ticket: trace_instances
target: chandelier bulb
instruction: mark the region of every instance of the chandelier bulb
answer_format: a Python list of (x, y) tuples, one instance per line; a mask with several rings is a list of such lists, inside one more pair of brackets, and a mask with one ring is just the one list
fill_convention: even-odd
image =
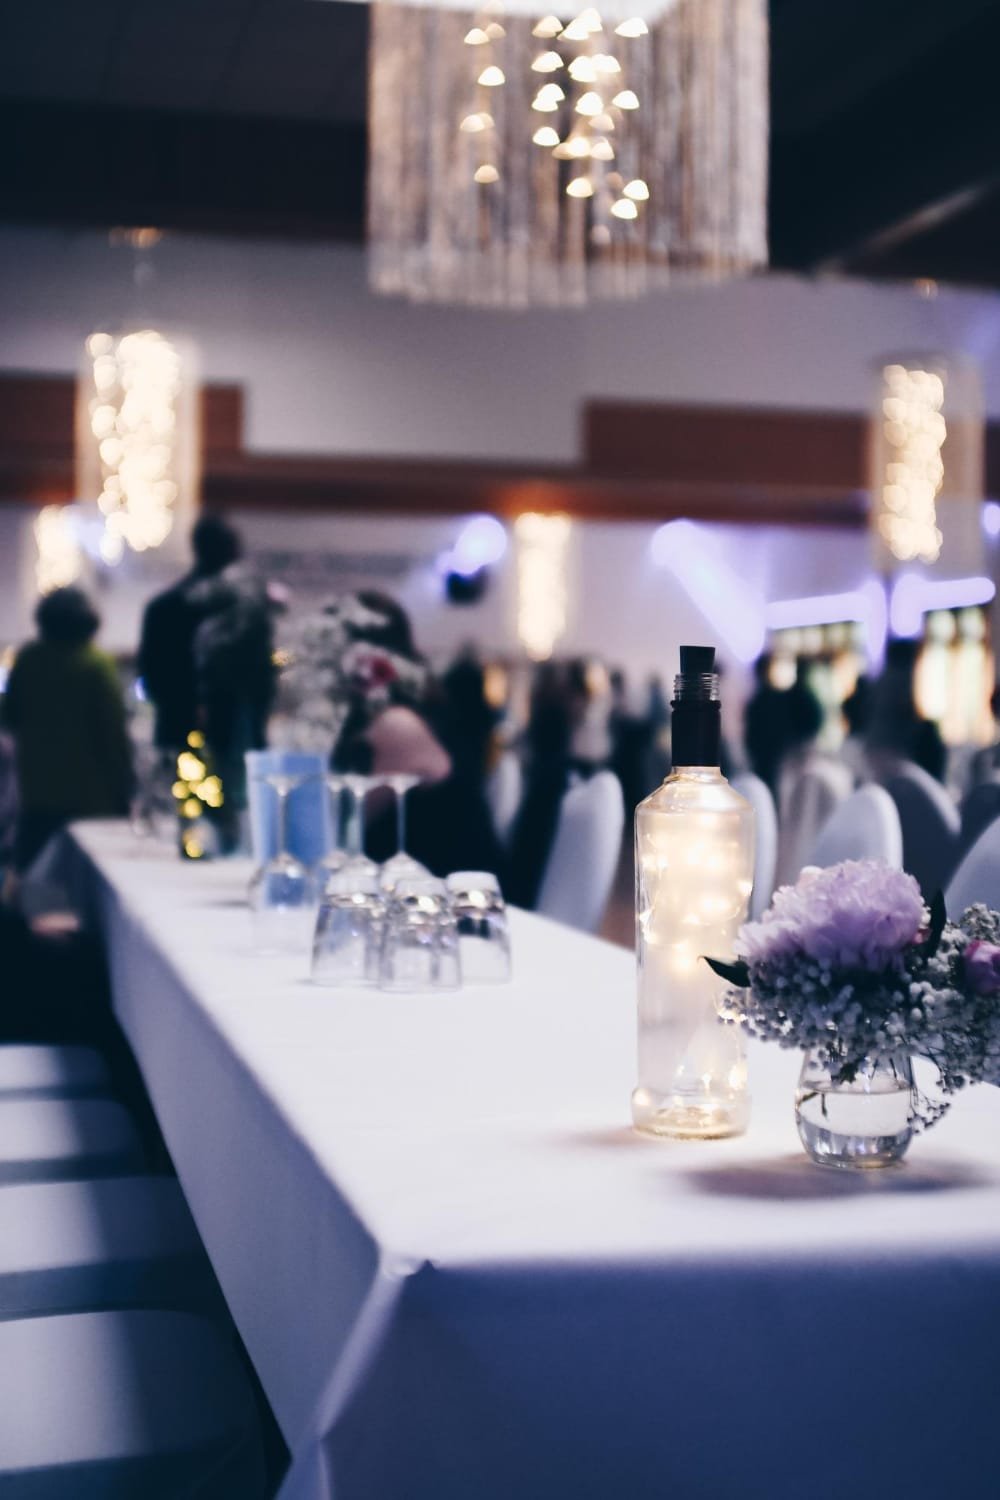
[(532, 29), (532, 35), (538, 38), (549, 39), (560, 35), (563, 29), (563, 24), (559, 18), (551, 14), (542, 18)]
[(648, 34), (648, 26), (645, 20), (640, 17), (632, 17), (621, 22), (615, 29), (615, 34), (627, 38), (637, 38)]

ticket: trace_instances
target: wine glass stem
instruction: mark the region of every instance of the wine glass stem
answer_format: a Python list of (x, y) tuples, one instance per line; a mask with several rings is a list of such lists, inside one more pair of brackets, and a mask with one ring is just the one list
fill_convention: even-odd
[(406, 833), (406, 789), (399, 789), (396, 794), (397, 832), (397, 852), (401, 854), (405, 853)]
[(278, 853), (279, 857), (287, 854), (287, 812), (288, 790), (283, 787), (276, 788), (278, 801), (277, 805), (278, 845)]
[(362, 794), (356, 791), (353, 795), (353, 805), (349, 824), (348, 835), (349, 853), (353, 856), (360, 856), (363, 852), (363, 823), (364, 799)]
[(330, 789), (331, 841), (331, 847), (333, 851), (341, 851), (343, 847), (342, 806), (342, 792), (340, 788)]

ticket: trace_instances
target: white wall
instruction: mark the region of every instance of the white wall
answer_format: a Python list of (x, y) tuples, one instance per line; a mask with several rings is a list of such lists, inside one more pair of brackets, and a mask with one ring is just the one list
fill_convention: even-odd
[[(608, 304), (585, 311), (504, 313), (408, 306), (368, 295), (362, 254), (353, 249), (170, 237), (156, 251), (157, 280), (142, 296), (142, 316), (190, 333), (199, 345), (205, 378), (240, 382), (246, 389), (251, 449), (568, 461), (577, 456), (579, 407), (590, 396), (859, 410), (869, 403), (871, 365), (879, 355), (903, 348), (942, 347), (967, 351), (983, 361), (988, 407), (1000, 415), (1000, 297), (947, 292), (928, 302), (910, 288), (768, 278), (718, 288), (680, 289), (630, 305)], [(72, 373), (86, 333), (136, 316), (128, 251), (111, 249), (101, 234), (9, 229), (0, 233), (0, 368)], [(579, 526), (573, 548), (573, 593), (564, 650), (595, 650), (638, 671), (671, 670), (679, 640), (713, 634), (678, 583), (650, 564), (651, 525), (623, 523)], [(243, 522), (251, 548), (316, 556), (406, 553), (401, 574), (367, 579), (397, 591), (413, 612), (422, 644), (441, 655), (472, 637), (495, 649), (515, 649), (515, 574), (508, 556), (485, 603), (471, 611), (443, 606), (432, 560), (456, 537), (459, 522), (253, 516)], [(719, 526), (706, 532), (761, 600), (852, 588), (868, 571), (867, 543), (858, 534)], [(27, 631), (32, 597), (30, 512), (14, 504), (0, 507), (0, 645)], [(121, 571), (101, 597), (108, 644), (123, 651), (134, 641), (142, 601), (164, 581), (162, 563)]]
[[(412, 616), (419, 645), (438, 662), (444, 662), (468, 640), (506, 656), (521, 654), (517, 633), (517, 571), (513, 540), (494, 572), (487, 596), (475, 607), (455, 607), (445, 602), (437, 559), (456, 543), (462, 519), (407, 519), (405, 527), (389, 518), (235, 515), (249, 552), (272, 577), (283, 573), (295, 584), (300, 608), (343, 589), (366, 585), (385, 589), (400, 600)], [(654, 671), (672, 675), (681, 641), (718, 640), (718, 632), (674, 577), (653, 561), (651, 546), (655, 525), (635, 522), (576, 524), (568, 554), (569, 603), (566, 627), (557, 654), (596, 654), (612, 665), (623, 664), (634, 682)], [(699, 530), (710, 556), (718, 561), (718, 597), (730, 605), (729, 580), (737, 576), (753, 602), (856, 588), (870, 566), (865, 538), (849, 531), (707, 525)], [(172, 574), (156, 557), (129, 558), (116, 570), (90, 583), (103, 618), (102, 644), (124, 655), (135, 649), (143, 604)], [(33, 595), (30, 571), (32, 508), (0, 504), (0, 647), (19, 641), (30, 632)], [(722, 642), (721, 651), (739, 675), (739, 665)], [(323, 560), (332, 564), (324, 578)]]
[(578, 455), (579, 408), (586, 396), (858, 410), (869, 404), (871, 363), (886, 352), (931, 347), (964, 350), (983, 362), (989, 410), (1000, 416), (1000, 296), (943, 291), (929, 302), (910, 288), (774, 277), (709, 288), (678, 288), (631, 304), (607, 303), (591, 309), (513, 313), (415, 306), (369, 295), (360, 249), (168, 236), (155, 251), (156, 281), (138, 297), (131, 284), (131, 251), (110, 248), (104, 234), (25, 229), (0, 231), (0, 368), (68, 372), (76, 369), (82, 340), (93, 328), (142, 316), (190, 333), (200, 346), (204, 376), (241, 382), (248, 392), (248, 446), (276, 451), (568, 460)]

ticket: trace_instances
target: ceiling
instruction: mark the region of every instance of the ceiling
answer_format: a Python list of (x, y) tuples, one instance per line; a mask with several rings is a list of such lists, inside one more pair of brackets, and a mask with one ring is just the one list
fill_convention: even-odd
[[(363, 236), (367, 5), (337, 0), (0, 0), (0, 222), (156, 226), (227, 233), (356, 240)], [(780, 267), (1000, 286), (1000, 110), (996, 102), (996, 60), (1000, 53), (1000, 3), (983, 0), (772, 0), (772, 93), (771, 258)]]

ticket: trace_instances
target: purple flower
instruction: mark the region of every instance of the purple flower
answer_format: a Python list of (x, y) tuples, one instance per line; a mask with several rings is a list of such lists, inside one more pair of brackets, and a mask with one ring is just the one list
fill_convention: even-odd
[(973, 940), (967, 947), (964, 954), (965, 973), (970, 986), (974, 993), (981, 995), (991, 995), (1000, 993), (1000, 947), (985, 941)]
[(859, 969), (881, 973), (917, 938), (925, 917), (924, 906), (916, 880), (877, 861), (847, 861), (824, 870), (805, 869), (794, 886), (780, 887), (760, 922), (746, 924), (739, 933), (738, 950), (751, 966), (803, 955), (832, 970)]

